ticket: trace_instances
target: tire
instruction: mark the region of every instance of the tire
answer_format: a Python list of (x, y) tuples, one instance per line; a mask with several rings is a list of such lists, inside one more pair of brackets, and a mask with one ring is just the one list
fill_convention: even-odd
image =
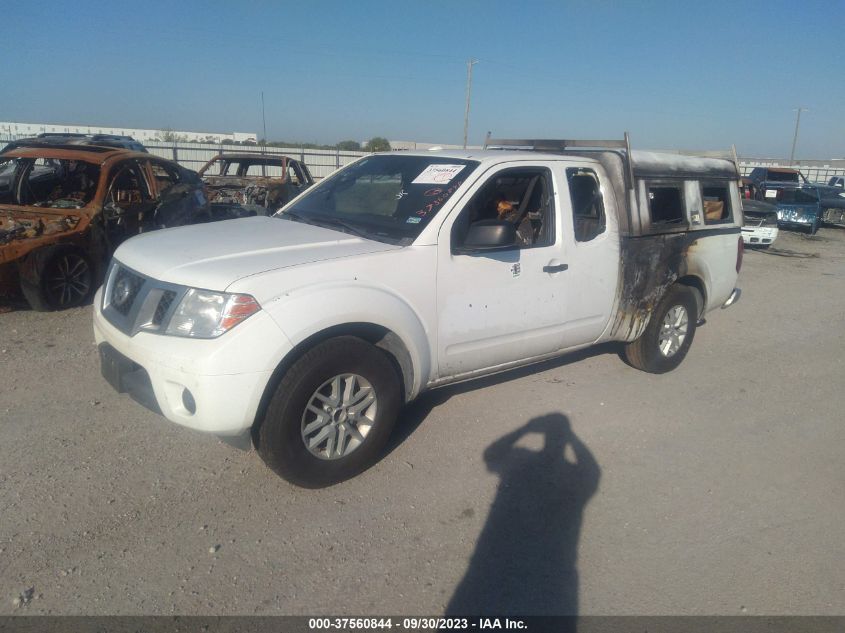
[(76, 246), (56, 246), (42, 249), (30, 255), (22, 270), (21, 279), (21, 291), (34, 311), (50, 311), (68, 309), (83, 305), (89, 301), (96, 287), (96, 270), (89, 256)]
[[(674, 369), (682, 362), (692, 343), (695, 334), (698, 317), (696, 300), (691, 289), (682, 285), (675, 285), (670, 288), (653, 313), (645, 330), (639, 338), (625, 346), (624, 359), (632, 366), (643, 371), (658, 374), (665, 373)], [(674, 350), (671, 338), (663, 345), (669, 348), (665, 354), (661, 349), (661, 336), (665, 322), (676, 321), (685, 312), (686, 323), (682, 339)], [(673, 317), (669, 317), (672, 312)]]
[(355, 476), (369, 467), (379, 458), (393, 428), (401, 403), (401, 384), (394, 366), (385, 352), (357, 337), (343, 336), (320, 343), (296, 360), (284, 375), (272, 398), (256, 435), (258, 452), (264, 462), (280, 476), (293, 484), (308, 488), (319, 488), (335, 484)]

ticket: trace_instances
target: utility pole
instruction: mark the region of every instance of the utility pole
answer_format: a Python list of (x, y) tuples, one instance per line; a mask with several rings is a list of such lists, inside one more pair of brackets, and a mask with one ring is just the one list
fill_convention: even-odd
[[(265, 114), (264, 97), (264, 93), (265, 92), (261, 91), (262, 118), (263, 132), (263, 136), (262, 153), (266, 153), (267, 136), (266, 131), (266, 121)], [(262, 161), (262, 177), (266, 177), (266, 164)]]
[(793, 165), (795, 152), (799, 130), (800, 118), (802, 111), (809, 111), (805, 108), (800, 107), (792, 111), (797, 111), (797, 115), (794, 135), (790, 157), (789, 164), (790, 166)]
[(267, 140), (266, 129), (265, 108), (264, 101), (264, 93), (262, 90), (261, 93), (262, 119), (263, 131), (263, 144), (266, 150), (266, 144)]
[(478, 60), (471, 58), (467, 61), (467, 76), (466, 99), (464, 126), (463, 148), (466, 149), (467, 145), (468, 129), (469, 116), (472, 81), (472, 69), (474, 65), (478, 63)]

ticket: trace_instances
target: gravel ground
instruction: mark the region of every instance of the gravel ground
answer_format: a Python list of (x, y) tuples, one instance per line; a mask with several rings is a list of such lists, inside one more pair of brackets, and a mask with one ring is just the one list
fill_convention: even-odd
[(681, 368), (660, 377), (627, 368), (607, 346), (537, 367), (430, 393), (406, 410), (391, 452), (371, 470), (342, 485), (315, 492), (294, 488), (270, 473), (254, 452), (239, 451), (213, 438), (174, 426), (116, 393), (100, 378), (89, 307), (60, 313), (17, 311), (0, 315), (0, 614), (437, 614), (493, 604), (493, 610), (537, 613), (575, 611), (585, 614), (845, 614), (845, 437), (842, 378), (845, 373), (845, 229), (825, 228), (813, 237), (784, 232), (770, 252), (747, 252), (740, 280), (744, 296), (734, 308), (709, 314)]

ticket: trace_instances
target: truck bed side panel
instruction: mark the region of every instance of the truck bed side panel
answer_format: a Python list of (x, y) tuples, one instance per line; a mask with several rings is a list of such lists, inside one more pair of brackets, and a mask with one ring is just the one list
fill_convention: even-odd
[[(728, 298), (736, 280), (735, 259), (739, 230), (738, 226), (714, 229), (635, 237), (622, 236), (621, 241), (621, 282), (619, 306), (611, 330), (611, 339), (630, 341), (636, 339), (644, 330), (653, 311), (663, 297), (667, 289), (679, 279), (689, 276), (699, 277), (706, 288), (712, 289), (705, 309), (709, 310), (720, 305)], [(730, 271), (711, 271), (705, 262), (720, 261), (732, 267)]]

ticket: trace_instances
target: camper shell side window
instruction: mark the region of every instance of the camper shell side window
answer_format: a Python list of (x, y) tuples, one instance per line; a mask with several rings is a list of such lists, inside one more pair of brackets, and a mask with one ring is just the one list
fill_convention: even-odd
[(641, 203), (647, 213), (648, 221), (652, 232), (659, 232), (685, 230), (689, 227), (689, 217), (685, 192), (685, 182), (681, 180), (664, 180), (646, 180), (641, 182)]
[(728, 182), (708, 181), (701, 181), (701, 195), (703, 210), (703, 216), (705, 225), (731, 223), (733, 220), (733, 212), (731, 198), (730, 186)]

